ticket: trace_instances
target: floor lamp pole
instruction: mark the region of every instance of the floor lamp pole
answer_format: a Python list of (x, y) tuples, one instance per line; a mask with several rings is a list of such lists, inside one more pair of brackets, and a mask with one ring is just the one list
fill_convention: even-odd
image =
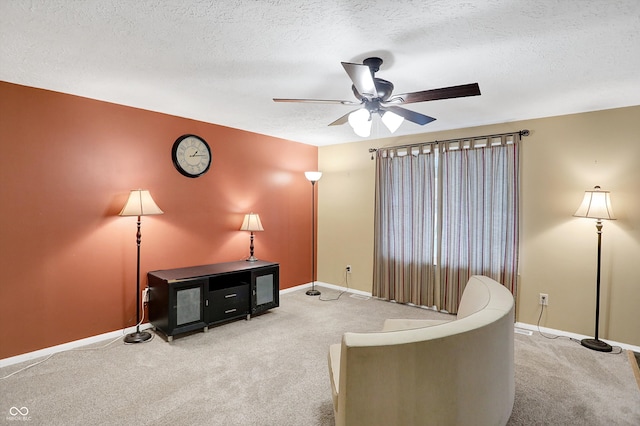
[(600, 285), (601, 263), (601, 248), (602, 222), (599, 218), (596, 223), (597, 235), (597, 264), (596, 287), (596, 300), (595, 323), (595, 339), (584, 339), (580, 341), (582, 345), (590, 349), (603, 352), (612, 352), (612, 347), (605, 342), (599, 340), (599, 316), (600, 294)]
[(137, 271), (136, 276), (137, 282), (136, 313), (136, 332), (127, 335), (124, 339), (124, 343), (139, 343), (147, 341), (151, 338), (151, 334), (145, 331), (140, 332), (140, 325), (141, 321), (140, 314), (140, 260), (141, 232), (141, 216), (138, 216), (137, 221), (137, 232), (136, 236), (137, 240)]
[(318, 296), (322, 293), (315, 288), (315, 181), (311, 181), (312, 187), (312, 248), (312, 285), (311, 289), (306, 292), (307, 295), (314, 296)]

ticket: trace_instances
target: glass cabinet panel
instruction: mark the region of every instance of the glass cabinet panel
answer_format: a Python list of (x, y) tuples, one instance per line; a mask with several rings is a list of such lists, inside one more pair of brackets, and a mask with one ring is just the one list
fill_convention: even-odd
[(193, 322), (202, 320), (202, 301), (201, 286), (198, 287), (181, 289), (176, 291), (176, 326), (179, 326)]

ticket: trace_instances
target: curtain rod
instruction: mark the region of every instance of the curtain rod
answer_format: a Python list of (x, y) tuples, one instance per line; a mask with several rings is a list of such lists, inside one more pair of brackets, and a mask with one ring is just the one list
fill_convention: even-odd
[[(387, 149), (385, 148), (394, 149), (411, 148), (420, 146), (433, 144), (440, 143), (446, 143), (463, 140), (474, 139), (487, 139), (491, 138), (504, 136), (509, 135), (516, 133), (521, 137), (525, 137), (529, 136), (530, 132), (527, 128), (519, 131), (488, 135), (480, 136), (476, 136), (463, 138), (459, 138), (444, 140), (438, 140), (427, 142), (416, 143), (404, 145), (392, 146), (380, 148), (381, 149)], [(378, 151), (378, 148), (369, 148), (369, 153), (374, 153)]]

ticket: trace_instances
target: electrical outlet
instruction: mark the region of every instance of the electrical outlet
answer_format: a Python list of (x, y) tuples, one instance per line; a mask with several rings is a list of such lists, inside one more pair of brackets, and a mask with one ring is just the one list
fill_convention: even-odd
[(346, 265), (346, 271), (347, 273), (351, 273), (352, 272), (352, 268), (351, 265)]
[(539, 305), (541, 305), (548, 306), (549, 302), (549, 298), (548, 294), (543, 293), (539, 293)]
[(149, 288), (145, 288), (143, 291), (143, 303), (148, 303), (149, 301)]

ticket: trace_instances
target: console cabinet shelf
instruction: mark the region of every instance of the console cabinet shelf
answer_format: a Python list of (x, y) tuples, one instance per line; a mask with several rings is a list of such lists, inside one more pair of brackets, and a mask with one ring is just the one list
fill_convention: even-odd
[(200, 329), (206, 332), (211, 325), (243, 317), (248, 320), (251, 316), (279, 306), (279, 264), (261, 260), (253, 262), (238, 261), (148, 272), (149, 300), (148, 306), (150, 323), (171, 341), (174, 335)]

